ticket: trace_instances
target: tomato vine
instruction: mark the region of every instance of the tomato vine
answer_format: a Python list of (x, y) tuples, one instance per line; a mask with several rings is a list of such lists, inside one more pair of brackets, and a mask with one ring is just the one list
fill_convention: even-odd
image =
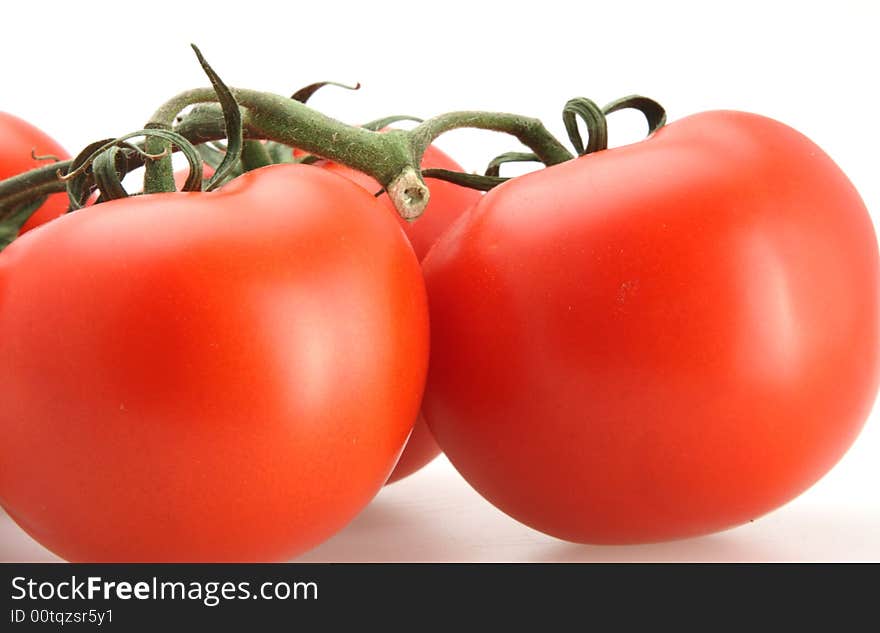
[[(90, 145), (75, 160), (58, 162), (0, 182), (0, 223), (20, 222), (23, 208), (30, 208), (35, 199), (67, 188), (73, 210), (83, 204), (93, 190), (101, 189), (103, 200), (126, 195), (120, 181), (129, 171), (145, 165), (144, 192), (149, 193), (175, 190), (170, 153), (182, 150), (193, 169), (186, 188), (190, 190), (202, 187), (200, 171), (193, 160), (194, 147), (225, 139), (226, 145), (214, 173), (204, 186), (209, 191), (239, 173), (275, 162), (291, 162), (283, 149), (296, 147), (306, 153), (303, 163), (321, 157), (365, 173), (375, 179), (388, 194), (399, 214), (406, 220), (416, 220), (424, 210), (430, 195), (423, 178), (428, 177), (486, 191), (508, 180), (497, 173), (503, 162), (531, 160), (550, 166), (571, 160), (574, 156), (537, 118), (502, 112), (464, 111), (445, 113), (426, 120), (405, 116), (387, 117), (362, 126), (347, 125), (304, 104), (322, 86), (332, 85), (354, 90), (360, 87), (322, 81), (305, 87), (289, 97), (253, 90), (227, 87), (194, 45), (198, 60), (213, 86), (184, 91), (160, 106), (141, 131)], [(459, 128), (473, 128), (500, 132), (513, 136), (530, 149), (529, 153), (506, 154), (490, 163), (485, 175), (419, 167), (426, 148), (440, 135)], [(665, 112), (654, 100), (631, 95), (601, 108), (583, 97), (568, 101), (562, 119), (577, 155), (598, 151), (607, 147), (606, 114), (625, 108), (635, 108), (646, 114), (650, 134), (665, 123)], [(419, 122), (413, 129), (378, 131), (387, 125), (407, 118)], [(577, 122), (579, 117), (587, 127), (588, 141), (583, 144)], [(129, 139), (139, 135), (146, 137), (141, 144), (132, 144)]]

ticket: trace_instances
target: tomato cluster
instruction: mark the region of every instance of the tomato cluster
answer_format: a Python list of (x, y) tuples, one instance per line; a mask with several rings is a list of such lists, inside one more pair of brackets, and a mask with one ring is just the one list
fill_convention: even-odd
[[(880, 377), (880, 274), (877, 244), (869, 214), (851, 183), (827, 155), (801, 134), (770, 118), (720, 110), (692, 116), (662, 127), (643, 142), (589, 154), (506, 181), (486, 194), (428, 177), (431, 200), (422, 219), (405, 223), (372, 177), (338, 163), (280, 164), (247, 171), (213, 192), (161, 193), (111, 200), (68, 214), (65, 193), (52, 194), (0, 256), (0, 504), (38, 541), (68, 560), (284, 560), (337, 533), (384, 485), (413, 473), (442, 451), (473, 487), (508, 515), (556, 537), (590, 544), (648, 542), (704, 534), (754, 519), (795, 497), (830, 469), (854, 441), (872, 406)], [(0, 179), (37, 167), (43, 154), (66, 159), (63, 148), (22, 120), (0, 114)], [(424, 169), (462, 170), (450, 157), (430, 146), (421, 161)]]

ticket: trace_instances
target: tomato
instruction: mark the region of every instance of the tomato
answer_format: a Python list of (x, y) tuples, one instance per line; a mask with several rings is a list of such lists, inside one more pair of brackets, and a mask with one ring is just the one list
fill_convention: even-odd
[(515, 179), (497, 187), (441, 237), (422, 265), (431, 306), (432, 354), (423, 410), (435, 437), (454, 465), (481, 494), (511, 516), (539, 530), (570, 541), (598, 543), (650, 542), (704, 534), (752, 520), (797, 496), (830, 469), (854, 441), (872, 406), (878, 384), (878, 248), (871, 220), (856, 190), (832, 160), (808, 139), (781, 123), (752, 114), (721, 111), (694, 115), (661, 129), (646, 141), (589, 155)]
[[(414, 222), (407, 222), (398, 215), (389, 197), (384, 193), (378, 198), (397, 219), (409, 239), (418, 258), (422, 260), (441, 234), (461, 215), (480, 200), (482, 194), (477, 191), (435, 179), (426, 179), (430, 192), (430, 199), (424, 214)], [(401, 457), (387, 483), (393, 483), (420, 469), (441, 453), (421, 413), (415, 424), (413, 432)], [(333, 162), (321, 161), (317, 165), (354, 181), (372, 193), (379, 191), (380, 185), (370, 177), (358, 171)], [(422, 168), (438, 168), (461, 172), (463, 168), (440, 150), (430, 145), (423, 156)]]
[(380, 489), (397, 461), (418, 412), (427, 368), (428, 340), (427, 302), (419, 264), (398, 225), (369, 193), (334, 174), (309, 166), (277, 165), (249, 172), (212, 193), (164, 193), (115, 200), (71, 213), (16, 241), (0, 254), (0, 435), (0, 502), (23, 528), (47, 548), (72, 561), (284, 560), (314, 546), (345, 525)]
[[(48, 160), (36, 160), (32, 154), (38, 157), (52, 155), (63, 161), (70, 158), (66, 151), (55, 141), (31, 124), (10, 114), (0, 112), (0, 181), (47, 164)], [(65, 213), (68, 207), (67, 193), (61, 192), (49, 195), (41, 207), (25, 222), (20, 231), (22, 234)]]
[[(173, 175), (175, 186), (178, 191), (182, 191), (183, 188), (189, 175), (189, 171), (188, 167), (183, 169), (175, 170)], [(209, 165), (203, 163), (203, 180), (211, 178), (214, 173), (214, 169)]]

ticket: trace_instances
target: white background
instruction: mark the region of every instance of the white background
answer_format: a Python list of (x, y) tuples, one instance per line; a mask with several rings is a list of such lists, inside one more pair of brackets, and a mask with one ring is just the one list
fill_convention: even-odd
[[(29, 119), (75, 153), (89, 142), (139, 129), (159, 103), (182, 89), (207, 84), (187, 44), (195, 41), (228, 84), (288, 94), (307, 83), (326, 79), (364, 84), (357, 94), (328, 88), (313, 99), (313, 106), (344, 120), (358, 122), (397, 112), (425, 116), (457, 109), (508, 110), (539, 117), (563, 139), (559, 110), (570, 96), (588, 96), (601, 103), (638, 91), (664, 103), (671, 120), (708, 108), (745, 109), (777, 118), (804, 132), (826, 150), (852, 179), (876, 218), (880, 209), (878, 85), (880, 3), (872, 2), (655, 2), (486, 2), (443, 0), (436, 2), (242, 2), (237, 9), (225, 3), (147, 2), (70, 2), (47, 9), (48, 3), (12, 3), (3, 6), (4, 35), (0, 40), (0, 109)], [(530, 530), (497, 511), (473, 492), (444, 459), (382, 493), (349, 527), (302, 559), (309, 561), (417, 560), (492, 561), (593, 561), (648, 560), (749, 561), (880, 560), (880, 425), (875, 411), (855, 446), (827, 477), (795, 501), (754, 523), (710, 537), (639, 547), (591, 547), (564, 543)], [(517, 149), (516, 141), (490, 133), (461, 131), (443, 137), (438, 144), (470, 170), (479, 170), (496, 153)], [(54, 559), (0, 513), (0, 561)], [(620, 113), (611, 118), (611, 144), (635, 141), (645, 126), (634, 113)]]

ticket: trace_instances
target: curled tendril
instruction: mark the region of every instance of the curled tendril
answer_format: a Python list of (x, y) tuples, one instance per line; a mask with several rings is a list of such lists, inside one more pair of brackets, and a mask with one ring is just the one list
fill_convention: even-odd
[(542, 162), (536, 154), (529, 152), (509, 152), (499, 155), (490, 161), (483, 175), (468, 173), (436, 168), (422, 169), (423, 178), (432, 178), (481, 191), (488, 191), (511, 179), (500, 175), (500, 167), (505, 164), (513, 162)]
[(509, 180), (509, 178), (481, 175), (436, 168), (422, 169), (422, 176), (425, 178), (432, 178), (444, 181), (482, 191), (488, 191), (501, 184)]
[(54, 162), (62, 162), (59, 156), (53, 154), (37, 155), (35, 149), (31, 149), (30, 155), (33, 160), (38, 161), (45, 161), (50, 160)]
[(128, 149), (137, 154), (145, 161), (159, 160), (171, 154), (171, 150), (167, 148), (163, 149), (161, 152), (153, 154), (148, 152), (134, 144), (123, 142), (122, 144)]
[[(563, 122), (572, 145), (579, 156), (606, 149), (608, 144), (607, 123), (602, 109), (590, 99), (582, 97), (577, 97), (568, 101), (563, 108)], [(584, 146), (578, 125), (578, 119), (582, 120), (587, 129), (588, 141)]]
[(500, 167), (505, 164), (515, 162), (540, 162), (539, 158), (536, 154), (528, 152), (509, 152), (499, 155), (490, 161), (484, 173), (485, 176), (496, 177), (500, 177)]
[[(614, 101), (601, 108), (592, 100), (582, 97), (574, 98), (568, 101), (563, 109), (563, 122), (573, 147), (579, 156), (607, 149), (608, 145), (608, 129), (606, 115), (625, 109), (636, 109), (644, 115), (648, 123), (648, 135), (652, 134), (666, 123), (665, 111), (659, 103), (649, 98), (638, 95), (630, 95)], [(489, 163), (483, 176), (441, 169), (426, 169), (422, 171), (423, 177), (439, 179), (459, 185), (483, 191), (487, 191), (510, 179), (499, 176), (501, 165), (513, 162), (541, 162), (540, 158), (533, 152), (509, 152), (498, 156)], [(585, 126), (588, 136), (585, 145), (579, 126), (579, 121)]]
[(72, 209), (82, 208), (94, 189), (100, 189), (103, 201), (128, 196), (120, 181), (132, 166), (132, 158), (139, 158), (135, 165), (142, 164), (144, 160), (157, 160), (165, 157), (166, 152), (151, 155), (127, 140), (137, 137), (157, 137), (170, 143), (184, 154), (190, 166), (190, 173), (181, 190), (188, 191), (201, 191), (202, 171), (202, 161), (200, 155), (193, 145), (184, 137), (172, 131), (158, 128), (150, 128), (136, 131), (115, 139), (107, 139), (90, 144), (73, 159), (67, 172), (59, 175), (59, 179), (66, 182), (69, 201)]
[(121, 182), (127, 172), (131, 150), (116, 145), (111, 147), (97, 155), (92, 165), (92, 171), (96, 187), (101, 193), (102, 202), (106, 200), (129, 197)]
[[(666, 114), (664, 108), (655, 100), (639, 95), (630, 95), (613, 101), (600, 109), (592, 100), (585, 98), (575, 98), (566, 103), (563, 113), (563, 121), (570, 140), (579, 156), (606, 149), (608, 145), (608, 133), (606, 116), (614, 112), (625, 109), (636, 109), (644, 115), (648, 124), (648, 136), (652, 134), (666, 123)], [(578, 118), (586, 125), (588, 136), (588, 144), (584, 145), (578, 125)]]
[(639, 95), (630, 95), (625, 97), (618, 99), (604, 106), (602, 110), (605, 115), (624, 109), (636, 109), (644, 115), (648, 124), (648, 135), (652, 134), (660, 128), (666, 123), (666, 116), (665, 109), (655, 100)]
[(66, 183), (70, 209), (74, 210), (82, 208), (89, 196), (95, 188), (94, 181), (89, 172), (91, 164), (98, 153), (114, 143), (116, 139), (106, 139), (94, 142), (85, 147), (78, 155), (73, 158), (66, 172), (58, 171), (58, 179)]
[(329, 81), (313, 83), (298, 90), (291, 95), (291, 99), (298, 101), (304, 104), (319, 90), (326, 86), (333, 86), (348, 90), (355, 91), (360, 90), (361, 85), (358, 81), (354, 86), (337, 82)]

